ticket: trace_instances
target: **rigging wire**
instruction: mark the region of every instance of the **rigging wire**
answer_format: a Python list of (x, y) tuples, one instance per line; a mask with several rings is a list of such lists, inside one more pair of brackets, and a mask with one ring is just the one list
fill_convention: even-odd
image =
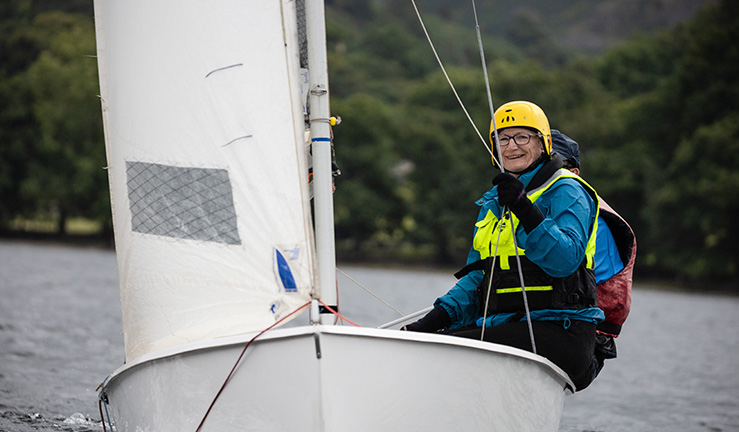
[[(475, 1), (472, 0), (472, 4), (475, 21), (476, 32), (481, 59), (493, 129), (493, 136), (497, 153), (497, 159), (492, 149), (490, 149), (475, 125), (459, 96), (438, 54), (426, 28), (418, 8), (416, 4), (415, 0), (411, 0), (412, 4), (428, 42), (440, 67), (446, 78), (453, 92), (469, 121), (480, 138), (486, 149), (500, 168), (502, 172), (506, 172), (502, 164), (502, 152), (500, 147), (497, 127), (494, 115), (494, 109), (487, 70)], [(513, 232), (513, 239), (518, 269), (526, 315), (533, 352), (536, 353), (536, 348), (525, 286), (521, 269), (520, 257), (518, 251), (518, 247), (511, 216), (511, 228)], [(485, 322), (487, 308), (486, 306), (483, 318), (483, 327), (481, 333), (481, 341), (484, 336)], [(503, 208), (503, 215), (510, 214), (510, 209)], [(492, 284), (492, 272), (495, 267), (491, 267), (490, 284)], [(497, 252), (498, 243), (496, 244), (496, 256)], [(490, 288), (489, 286), (488, 299), (490, 294)], [(485, 301), (487, 306), (488, 300)]]
[[(493, 130), (495, 146), (498, 154), (498, 165), (503, 173), (505, 169), (502, 164), (502, 152), (499, 142), (497, 127), (495, 120), (494, 109), (491, 92), (489, 79), (487, 71), (487, 64), (485, 58), (476, 6), (475, 0), (471, 0), (472, 4), (479, 49), (482, 66), (485, 82)], [(513, 220), (510, 209), (502, 208), (502, 214), (504, 218), (507, 213), (510, 217), (512, 236), (518, 270), (519, 278), (522, 290), (522, 294), (529, 334), (533, 353), (537, 353), (530, 313), (526, 289), (521, 267), (521, 263)], [(484, 311), (481, 335), (481, 340), (484, 340), (485, 322), (489, 297), (491, 294), (495, 257), (490, 270), (489, 284), (485, 308)], [(498, 234), (498, 239), (496, 242), (496, 257), (498, 245), (500, 239), (501, 227)]]
[[(502, 163), (502, 154), (499, 141), (497, 126), (494, 115), (495, 111), (491, 92), (491, 88), (487, 68), (487, 63), (485, 57), (482, 40), (478, 17), (475, 0), (472, 0), (473, 16), (474, 14), (476, 33), (483, 72), (490, 114), (492, 121), (491, 121), (493, 128), (493, 135), (497, 157), (496, 162), (502, 171), (504, 171)], [(491, 150), (490, 152), (494, 159), (496, 157)]]
[[(494, 107), (492, 98), (491, 89), (484, 52), (475, 0), (471, 0), (475, 22), (476, 33), (482, 66), (486, 90), (493, 129), (493, 137), (497, 153), (497, 158), (480, 133), (455, 88), (438, 54), (427, 30), (415, 0), (411, 0), (412, 4), (428, 42), (437, 61), (461, 108), (486, 149), (501, 170), (505, 173), (505, 169), (502, 164), (502, 154), (499, 142), (498, 132), (494, 114)], [(526, 290), (521, 267), (521, 263), (513, 221), (510, 209), (503, 207), (503, 217), (510, 220), (518, 271), (529, 334), (533, 353), (537, 353)], [(493, 260), (484, 310), (481, 334), (481, 340), (483, 340), (486, 326), (487, 310), (492, 289), (493, 273), (501, 234), (503, 227), (499, 228)], [(338, 268), (336, 270), (401, 316), (401, 321), (405, 318), (409, 318), (380, 297)], [(353, 325), (357, 325), (344, 317), (324, 304), (327, 309), (336, 315), (338, 319), (345, 320)]]
[[(492, 151), (476, 126), (454, 86), (440, 58), (427, 30), (415, 0), (410, 0), (413, 6), (420, 24), (435, 57), (445, 77), (461, 108), (486, 149), (498, 165), (502, 169), (500, 150), (497, 129), (493, 120), (494, 132), (494, 139), (498, 153), (498, 158)], [(494, 110), (486, 64), (475, 3), (474, 0), (472, 2), (475, 19), (478, 44), (482, 63), (491, 118), (494, 118)], [(344, 272), (340, 268), (335, 269), (361, 288), (401, 316), (401, 322), (416, 316), (418, 312), (409, 316), (405, 315), (367, 288)], [(344, 317), (335, 312), (340, 319), (344, 319)], [(386, 328), (390, 322), (379, 328)], [(484, 337), (484, 324), (482, 334)], [(532, 335), (532, 345), (533, 343), (533, 333)]]
[(358, 286), (363, 289), (368, 293), (373, 296), (378, 300), (397, 313), (403, 318), (404, 314), (374, 293), (370, 290), (338, 268), (336, 270)]
[[(475, 21), (475, 25), (476, 33), (482, 66), (488, 101), (491, 118), (494, 118), (494, 108), (492, 98), (490, 85), (486, 61), (482, 41), (476, 6), (475, 0), (472, 0), (473, 13)], [(496, 144), (498, 144), (497, 136), (496, 138)]]
[(476, 133), (480, 139), (483, 145), (491, 156), (495, 159), (495, 156), (485, 140), (476, 126), (465, 106), (458, 94), (440, 58), (430, 37), (415, 1), (416, 0), (410, 0), (415, 10), (417, 16), (428, 42), (439, 65), (459, 104)]

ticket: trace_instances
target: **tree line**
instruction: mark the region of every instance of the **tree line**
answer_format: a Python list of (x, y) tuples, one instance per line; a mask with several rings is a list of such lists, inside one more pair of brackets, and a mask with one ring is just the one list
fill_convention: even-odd
[[(543, 27), (533, 37), (483, 38), (494, 104), (498, 106), (510, 100), (532, 100), (545, 110), (553, 126), (581, 143), (582, 175), (630, 222), (638, 238), (637, 277), (657, 277), (711, 288), (720, 284), (736, 290), (739, 267), (739, 231), (733, 221), (739, 210), (739, 52), (735, 45), (739, 31), (739, 6), (727, 0), (708, 4), (691, 21), (665, 31), (636, 37), (598, 56), (578, 56), (559, 49)], [(432, 265), (463, 266), (477, 212), (475, 201), (491, 186), (490, 181), (497, 173), (474, 127), (469, 123), (443, 76), (409, 5), (393, 2), (369, 8), (356, 2), (333, 1), (328, 5), (327, 28), (332, 112), (344, 121), (334, 129), (336, 158), (343, 175), (336, 179), (335, 208), (337, 250), (341, 259), (409, 262)], [(94, 27), (90, 15), (50, 11), (20, 20), (21, 10), (13, 10), (0, 24), (0, 174), (0, 226), (7, 228), (15, 218), (53, 218), (63, 228), (66, 217), (83, 217), (99, 221), (104, 231), (111, 228), (95, 54)], [(426, 23), (457, 91), (483, 137), (487, 137), (490, 116), (475, 33), (431, 16)]]

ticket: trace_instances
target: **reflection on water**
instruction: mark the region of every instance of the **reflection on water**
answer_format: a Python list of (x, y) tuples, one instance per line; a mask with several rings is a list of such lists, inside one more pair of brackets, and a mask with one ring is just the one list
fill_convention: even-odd
[[(0, 431), (100, 431), (96, 386), (122, 363), (123, 353), (115, 253), (106, 250), (0, 241)], [(631, 314), (618, 341), (619, 358), (607, 362), (603, 372), (587, 390), (567, 398), (560, 431), (572, 432), (603, 431), (738, 431), (739, 424), (739, 298), (658, 291), (636, 286)], [(342, 271), (405, 314), (427, 307), (455, 282), (450, 272), (430, 271), (408, 271), (341, 266)], [(341, 311), (349, 319), (361, 325), (374, 327), (394, 319), (399, 315), (341, 274), (339, 278)], [(308, 320), (302, 315), (295, 320), (304, 323)]]

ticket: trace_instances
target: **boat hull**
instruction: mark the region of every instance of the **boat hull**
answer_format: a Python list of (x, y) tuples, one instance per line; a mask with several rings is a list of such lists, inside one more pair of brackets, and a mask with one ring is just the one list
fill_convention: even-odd
[[(239, 366), (203, 423), (202, 431), (391, 431), (426, 430), (557, 431), (565, 396), (573, 385), (562, 371), (544, 358), (509, 347), (447, 336), (383, 330), (327, 326), (308, 326), (269, 332), (255, 340), (247, 349)], [(193, 345), (184, 350), (159, 353), (121, 367), (106, 382), (101, 392), (106, 427), (119, 432), (150, 431), (195, 431), (245, 346), (255, 335), (223, 339), (217, 343)]]

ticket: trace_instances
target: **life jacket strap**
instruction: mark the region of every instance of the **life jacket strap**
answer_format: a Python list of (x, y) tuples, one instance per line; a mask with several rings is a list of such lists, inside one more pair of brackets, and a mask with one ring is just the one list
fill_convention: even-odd
[(486, 270), (490, 268), (492, 264), (490, 262), (493, 258), (492, 256), (487, 258), (476, 261), (467, 265), (458, 271), (454, 274), (455, 278), (459, 280), (460, 279), (468, 274), (473, 271), (480, 270)]

